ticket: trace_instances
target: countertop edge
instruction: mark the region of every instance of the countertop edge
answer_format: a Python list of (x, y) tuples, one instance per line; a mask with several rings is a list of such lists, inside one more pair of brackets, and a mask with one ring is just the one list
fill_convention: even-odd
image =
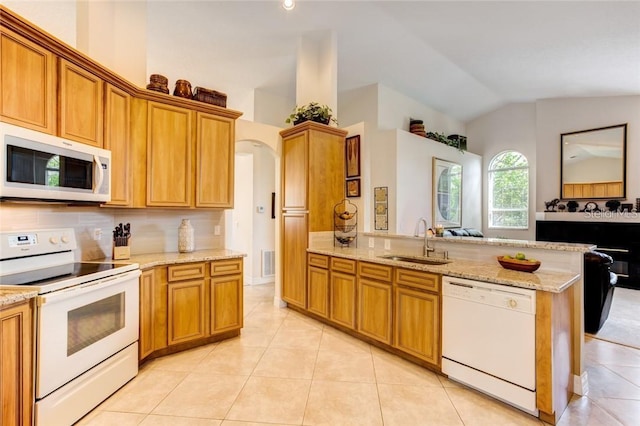
[(2, 310), (10, 305), (30, 300), (38, 295), (38, 292), (34, 290), (8, 289), (0, 289), (0, 310)]
[(211, 249), (184, 253), (173, 252), (165, 253), (153, 253), (136, 255), (132, 255), (126, 262), (131, 263), (138, 263), (141, 270), (149, 269), (155, 267), (176, 264), (190, 263), (212, 261), (240, 258), (248, 256), (244, 253), (226, 249)]
[(308, 248), (307, 252), (381, 264), (440, 274), (446, 276), (469, 279), (516, 287), (544, 291), (554, 293), (561, 293), (574, 284), (580, 279), (580, 274), (565, 272), (538, 272), (531, 273), (514, 271), (505, 269), (500, 266), (478, 261), (465, 259), (455, 260), (450, 259), (450, 263), (442, 265), (428, 265), (381, 258), (376, 254), (372, 255), (364, 253), (339, 251), (327, 248)]

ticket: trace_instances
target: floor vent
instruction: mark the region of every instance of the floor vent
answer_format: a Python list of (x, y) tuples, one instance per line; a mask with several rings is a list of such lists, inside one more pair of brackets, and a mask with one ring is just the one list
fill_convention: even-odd
[(262, 250), (262, 277), (267, 277), (274, 276), (275, 272), (275, 251), (271, 250)]

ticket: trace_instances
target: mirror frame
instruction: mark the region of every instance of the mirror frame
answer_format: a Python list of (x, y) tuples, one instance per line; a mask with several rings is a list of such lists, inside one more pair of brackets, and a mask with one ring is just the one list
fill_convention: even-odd
[[(433, 157), (432, 166), (432, 193), (433, 227), (437, 224), (442, 224), (444, 228), (459, 228), (462, 224), (462, 205), (463, 177), (462, 165), (457, 163), (452, 162)], [(438, 191), (439, 187), (439, 182), (438, 178), (445, 170), (450, 172), (455, 168), (459, 168), (460, 182), (460, 191), (452, 201), (448, 196), (451, 192)], [(443, 195), (447, 195), (447, 209), (452, 207), (456, 209), (453, 219), (443, 217), (439, 208), (439, 200)]]
[[(563, 133), (561, 134), (560, 141), (561, 148), (560, 155), (560, 198), (564, 200), (578, 200), (601, 199), (611, 200), (612, 199), (626, 199), (626, 186), (627, 181), (626, 176), (627, 172), (626, 168), (627, 146), (627, 123), (585, 130)], [(565, 195), (564, 169), (565, 165), (564, 158), (564, 153), (565, 137), (572, 136), (580, 134), (596, 132), (617, 128), (623, 128), (623, 133), (621, 142), (622, 144), (622, 191), (621, 195), (613, 196), (579, 196), (581, 197)], [(589, 184), (589, 182), (585, 182), (585, 184)], [(599, 182), (592, 182), (595, 184)]]

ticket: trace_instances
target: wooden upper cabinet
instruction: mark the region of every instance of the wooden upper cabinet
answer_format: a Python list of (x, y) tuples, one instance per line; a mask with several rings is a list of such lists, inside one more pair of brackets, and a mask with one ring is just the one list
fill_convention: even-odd
[(282, 207), (286, 210), (303, 210), (309, 212), (309, 232), (333, 230), (333, 221), (332, 210), (334, 205), (344, 199), (345, 193), (345, 141), (346, 131), (332, 127), (308, 121), (281, 132), (283, 140), (282, 171)]
[(195, 207), (233, 208), (234, 174), (234, 159), (235, 155), (234, 144), (234, 134), (235, 120), (210, 114), (198, 112), (196, 116), (196, 156)]
[(190, 207), (192, 190), (192, 159), (193, 155), (192, 142), (192, 112), (186, 109), (156, 102), (148, 102), (147, 131), (147, 205), (162, 207)]
[(307, 196), (308, 176), (308, 132), (300, 132), (289, 137), (283, 138), (282, 171), (283, 186), (282, 197), (282, 208), (285, 210), (308, 210)]
[(58, 115), (59, 123), (59, 136), (98, 147), (103, 147), (103, 136), (104, 132), (103, 123), (104, 110), (103, 99), (103, 83), (101, 79), (68, 61), (59, 59), (59, 111)]
[(105, 84), (105, 115), (104, 138), (104, 148), (111, 151), (111, 201), (106, 205), (127, 207), (132, 205), (132, 179), (130, 134), (131, 126), (131, 97), (125, 92), (109, 84)]
[(56, 134), (56, 122), (55, 118), (56, 92), (55, 80), (56, 74), (56, 58), (52, 53), (7, 29), (2, 28), (0, 32), (0, 118), (6, 122), (50, 134)]

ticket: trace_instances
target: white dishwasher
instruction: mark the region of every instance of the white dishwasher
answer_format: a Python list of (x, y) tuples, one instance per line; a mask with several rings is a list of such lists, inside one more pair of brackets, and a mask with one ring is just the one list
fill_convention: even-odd
[(535, 332), (536, 291), (532, 290), (465, 279), (449, 277), (443, 277), (442, 336), (442, 371), (452, 379), (491, 395), (534, 415), (538, 414), (536, 407)]

